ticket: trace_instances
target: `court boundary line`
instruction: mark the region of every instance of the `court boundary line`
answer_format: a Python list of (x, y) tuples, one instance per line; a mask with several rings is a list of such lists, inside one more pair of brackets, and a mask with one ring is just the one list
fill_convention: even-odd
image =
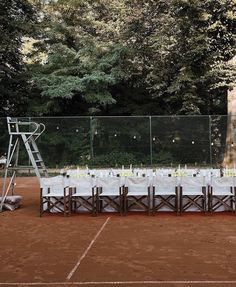
[(221, 280), (223, 281), (215, 280), (175, 280), (177, 281), (171, 280), (166, 280), (160, 281), (162, 280), (158, 280), (154, 281), (99, 281), (91, 281), (71, 282), (67, 282), (69, 281), (63, 282), (19, 282), (0, 282), (0, 285), (5, 286), (3, 285), (14, 286), (30, 286), (51, 285), (114, 285), (114, 284), (119, 285), (130, 284), (128, 285), (137, 284), (166, 284), (164, 285), (171, 284), (222, 284), (236, 284), (236, 280), (228, 281), (230, 280)]
[(73, 275), (77, 270), (82, 261), (85, 257), (101, 233), (110, 219), (110, 217), (108, 217), (101, 227), (92, 240), (89, 245), (83, 253), (81, 257), (79, 258), (77, 262), (68, 275), (67, 274), (66, 280), (70, 280)]

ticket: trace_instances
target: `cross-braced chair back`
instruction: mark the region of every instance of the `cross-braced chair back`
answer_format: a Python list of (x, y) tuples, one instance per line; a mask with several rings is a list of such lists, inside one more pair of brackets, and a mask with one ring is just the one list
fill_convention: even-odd
[(97, 186), (98, 201), (97, 205), (98, 209), (98, 212), (107, 211), (118, 211), (121, 215), (123, 211), (123, 189), (122, 182), (120, 177), (108, 177), (106, 178), (97, 178), (96, 184)]
[(176, 177), (160, 176), (157, 176), (153, 177), (153, 211), (154, 214), (161, 209), (164, 210), (169, 211), (173, 211), (178, 212), (178, 178)]
[(57, 177), (47, 178), (41, 178), (40, 183), (40, 217), (45, 211), (52, 212), (63, 212), (65, 216), (66, 215), (68, 214), (69, 210), (69, 189), (67, 188), (65, 178), (61, 176), (55, 176)]
[(98, 213), (96, 212), (97, 208), (96, 206), (97, 198), (97, 194), (95, 186), (95, 180), (91, 177), (82, 177), (78, 178), (71, 178), (69, 179), (70, 191), (70, 214), (72, 211), (77, 212), (83, 212), (88, 211), (92, 213), (93, 214)]
[(229, 211), (233, 211), (236, 213), (235, 203), (236, 197), (235, 178), (233, 177), (224, 177), (218, 178), (212, 177), (210, 183), (208, 190), (209, 204), (209, 210), (211, 213), (217, 210), (220, 211), (228, 210)]
[(207, 209), (207, 203), (206, 184), (206, 180), (205, 176), (201, 176), (197, 177), (181, 177), (180, 180), (180, 190), (179, 194), (180, 200), (180, 213), (187, 211), (191, 208), (192, 210), (201, 211), (205, 213), (206, 213)]
[(151, 208), (151, 204), (150, 185), (150, 181), (149, 177), (128, 177), (125, 179), (124, 196), (124, 213), (125, 215), (128, 210), (130, 210), (135, 207), (140, 209), (146, 210), (150, 215)]

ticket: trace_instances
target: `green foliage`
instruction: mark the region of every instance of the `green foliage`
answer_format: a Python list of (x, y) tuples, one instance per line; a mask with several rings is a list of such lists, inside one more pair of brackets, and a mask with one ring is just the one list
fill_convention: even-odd
[[(235, 37), (236, 17), (236, 2), (231, 0), (175, 0), (165, 1), (141, 0), (137, 1), (123, 0), (73, 0), (43, 1), (30, 0), (31, 5), (25, 0), (3, 0), (0, 4), (0, 15), (2, 40), (0, 44), (0, 74), (1, 114), (58, 115), (76, 115), (89, 114), (112, 115), (163, 114), (205, 114), (226, 112), (226, 90), (235, 84), (235, 68), (227, 63), (236, 53)], [(22, 51), (23, 36), (31, 36), (32, 48), (28, 48), (24, 58), (27, 62), (28, 73), (25, 73)], [(37, 6), (37, 22), (34, 21)]]
[[(42, 53), (42, 51), (47, 54), (47, 59), (40, 64), (36, 63), (32, 66), (33, 79), (41, 91), (44, 99), (49, 98), (57, 102), (57, 98), (64, 99), (73, 99), (77, 98), (83, 102), (88, 103), (87, 108), (91, 111), (98, 111), (117, 102), (111, 94), (112, 87), (116, 86), (125, 76), (121, 68), (122, 62), (126, 56), (126, 48), (115, 41), (117, 31), (112, 29), (112, 25), (117, 25), (116, 22), (108, 24), (105, 19), (113, 11), (118, 10), (110, 3), (109, 7), (102, 1), (60, 1), (49, 3), (43, 12), (49, 17), (42, 23), (42, 31), (40, 42), (35, 42), (35, 49)], [(82, 13), (73, 13), (78, 9)], [(108, 38), (108, 34), (112, 37)]]
[(155, 153), (153, 154), (152, 158), (153, 164), (168, 165), (170, 165), (170, 163), (179, 163), (179, 161), (173, 156), (171, 152), (159, 151), (161, 152)]
[(32, 26), (34, 19), (34, 15), (35, 13), (33, 7), (25, 0), (2, 0), (0, 3), (0, 32), (1, 36), (0, 47), (0, 116), (9, 115), (19, 115), (24, 113), (29, 96), (27, 92), (28, 87), (27, 78), (24, 74), (25, 66), (23, 62), (23, 56), (21, 52), (23, 37), (31, 34)]
[(133, 165), (140, 163), (139, 162), (132, 153), (122, 152), (112, 152), (110, 153), (96, 156), (92, 159), (84, 162), (90, 166), (88, 167), (121, 167), (122, 165), (129, 166), (130, 164), (134, 164)]
[(135, 57), (137, 65), (136, 69), (139, 70), (142, 79), (146, 80), (146, 87), (151, 94), (153, 98), (157, 99), (160, 105), (164, 106), (165, 113), (194, 114), (205, 114), (217, 112), (216, 103), (220, 106), (219, 102), (225, 103), (221, 108), (221, 113), (225, 113), (226, 102), (226, 92), (229, 82), (232, 82), (234, 78), (232, 74), (230, 76), (231, 67), (221, 71), (221, 77), (219, 77), (219, 69), (224, 64), (236, 53), (235, 38), (236, 16), (235, 18), (236, 5), (235, 1), (229, 1), (225, 0), (219, 1), (212, 0), (206, 1), (188, 0), (184, 1), (180, 0), (174, 0), (169, 2), (155, 1), (148, 1), (140, 4), (140, 17), (134, 19), (133, 24), (130, 29), (134, 39)]

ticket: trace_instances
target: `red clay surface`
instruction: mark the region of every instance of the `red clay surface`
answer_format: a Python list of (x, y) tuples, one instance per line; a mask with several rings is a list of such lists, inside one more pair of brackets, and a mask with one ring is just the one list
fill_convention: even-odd
[[(42, 286), (112, 286), (229, 286), (236, 286), (236, 216), (224, 213), (204, 216), (200, 214), (186, 214), (179, 216), (172, 214), (160, 214), (153, 217), (145, 214), (129, 214), (125, 217), (121, 217), (117, 214), (103, 214), (96, 217), (89, 215), (76, 215), (64, 218), (62, 214), (46, 214), (40, 219), (39, 214), (39, 188), (37, 182), (34, 178), (17, 178), (17, 193), (24, 196), (22, 207), (15, 212), (4, 212), (0, 214), (0, 285), (9, 286), (14, 282), (21, 286), (30, 286), (22, 283), (45, 283)], [(69, 281), (67, 277), (86, 250), (108, 217), (111, 217), (87, 253)]]

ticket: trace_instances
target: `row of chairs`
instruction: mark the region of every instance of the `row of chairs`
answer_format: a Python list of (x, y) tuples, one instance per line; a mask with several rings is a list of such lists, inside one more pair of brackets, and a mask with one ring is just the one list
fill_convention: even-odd
[(141, 210), (145, 211), (149, 214), (154, 214), (159, 211), (168, 210), (178, 213), (182, 213), (186, 211), (193, 210), (204, 212), (212, 212), (220, 210), (227, 210), (236, 212), (235, 204), (236, 194), (236, 189), (233, 177), (211, 178), (210, 182), (204, 177), (180, 177), (182, 178), (156, 176), (151, 179), (147, 177), (127, 177), (123, 179), (118, 177), (96, 178), (87, 177), (75, 178), (59, 176), (51, 178), (42, 178), (40, 192), (40, 217), (45, 212), (63, 212), (65, 216), (75, 212), (79, 212), (88, 211), (95, 215), (101, 212), (105, 211), (109, 208), (122, 214), (127, 214), (128, 211), (137, 210)]

